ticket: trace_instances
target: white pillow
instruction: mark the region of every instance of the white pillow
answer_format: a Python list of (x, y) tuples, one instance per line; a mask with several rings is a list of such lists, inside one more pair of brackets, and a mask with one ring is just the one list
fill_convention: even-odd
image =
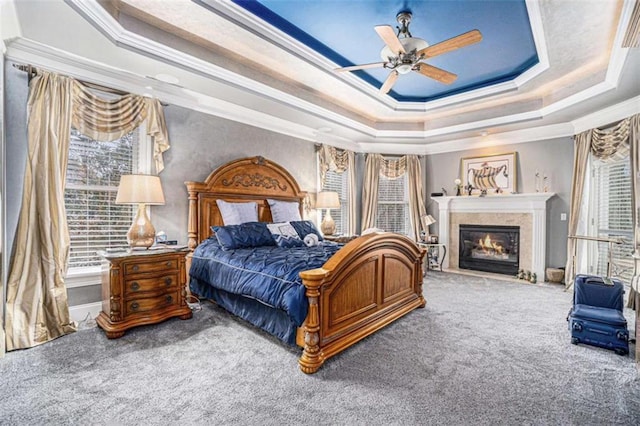
[(256, 202), (248, 202), (232, 203), (221, 200), (216, 200), (216, 203), (220, 211), (224, 225), (236, 225), (248, 222), (258, 222), (258, 207)]
[(299, 209), (299, 202), (288, 202), (270, 199), (266, 199), (270, 207), (272, 218), (274, 223), (285, 222), (298, 221), (302, 220)]

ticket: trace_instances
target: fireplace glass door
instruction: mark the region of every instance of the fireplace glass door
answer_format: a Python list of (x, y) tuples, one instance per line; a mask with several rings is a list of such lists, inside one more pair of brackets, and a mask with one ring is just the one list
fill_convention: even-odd
[(519, 267), (519, 238), (520, 230), (518, 226), (469, 225), (460, 225), (459, 268), (511, 275), (516, 275)]

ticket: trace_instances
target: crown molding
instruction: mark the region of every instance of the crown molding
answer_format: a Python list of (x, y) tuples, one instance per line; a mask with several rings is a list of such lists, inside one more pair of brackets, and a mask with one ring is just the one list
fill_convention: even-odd
[[(375, 152), (433, 154), (501, 144), (520, 143), (569, 136), (585, 126), (592, 129), (595, 118), (633, 114), (638, 98), (605, 109), (607, 116), (597, 112), (571, 122), (495, 134), (490, 137), (463, 138), (445, 142), (429, 143), (431, 137), (453, 135), (460, 133), (511, 124), (535, 121), (616, 87), (628, 50), (614, 46), (606, 80), (584, 91), (537, 110), (487, 119), (431, 130), (405, 131), (379, 130), (249, 79), (127, 31), (95, 2), (76, 0), (64, 0), (102, 32), (109, 40), (117, 45), (198, 73), (243, 91), (273, 100), (297, 110), (326, 120), (330, 127), (337, 125), (362, 135), (356, 140), (351, 140), (332, 133), (319, 135), (317, 129), (214, 97), (142, 76), (26, 39), (7, 40), (7, 59), (26, 62), (75, 77), (144, 95), (147, 87), (153, 87), (153, 95), (166, 102), (308, 141), (318, 142), (320, 136), (325, 143), (360, 152)], [(617, 35), (627, 30), (630, 2), (626, 1), (623, 8), (621, 20)]]

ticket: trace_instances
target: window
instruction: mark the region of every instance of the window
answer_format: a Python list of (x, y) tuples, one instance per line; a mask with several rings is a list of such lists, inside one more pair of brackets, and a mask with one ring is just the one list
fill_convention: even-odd
[(139, 131), (135, 130), (118, 140), (107, 142), (97, 142), (72, 129), (66, 178), (65, 203), (70, 239), (69, 269), (92, 268), (100, 266), (101, 260), (95, 252), (108, 247), (127, 247), (126, 235), (135, 215), (134, 206), (126, 205), (116, 205), (115, 200), (121, 175), (138, 172), (139, 142)]
[(378, 202), (376, 226), (386, 231), (409, 235), (411, 231), (411, 227), (409, 217), (409, 209), (407, 173), (397, 179), (390, 179), (381, 175), (379, 179), (378, 194)]
[[(611, 275), (621, 279), (629, 285), (633, 272), (633, 260), (631, 256), (633, 252), (633, 230), (630, 162), (628, 157), (620, 160), (605, 162), (594, 159), (593, 164), (593, 184), (591, 214), (591, 235), (608, 238), (613, 237), (626, 237), (625, 244), (613, 244)], [(590, 273), (606, 276), (609, 254), (609, 244), (597, 242), (597, 251), (594, 243), (590, 256), (592, 268)]]
[(333, 191), (339, 193), (340, 205), (340, 209), (331, 209), (331, 215), (335, 222), (337, 234), (344, 234), (348, 233), (349, 227), (349, 208), (348, 171), (340, 173), (330, 170), (327, 171), (324, 185), (322, 189), (328, 191)]

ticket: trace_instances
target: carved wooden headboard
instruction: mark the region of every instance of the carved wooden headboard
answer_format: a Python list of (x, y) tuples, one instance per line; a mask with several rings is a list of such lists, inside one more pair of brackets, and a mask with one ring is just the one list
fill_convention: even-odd
[(188, 237), (188, 246), (192, 250), (202, 241), (211, 235), (210, 227), (223, 225), (222, 217), (216, 203), (217, 198), (230, 202), (256, 201), (258, 206), (259, 221), (271, 222), (272, 218), (267, 198), (288, 201), (295, 201), (300, 203), (301, 216), (303, 211), (303, 201), (307, 193), (301, 191), (297, 183), (290, 173), (281, 166), (262, 157), (258, 156), (233, 161), (226, 164), (213, 171), (203, 182), (186, 182), (189, 198)]

